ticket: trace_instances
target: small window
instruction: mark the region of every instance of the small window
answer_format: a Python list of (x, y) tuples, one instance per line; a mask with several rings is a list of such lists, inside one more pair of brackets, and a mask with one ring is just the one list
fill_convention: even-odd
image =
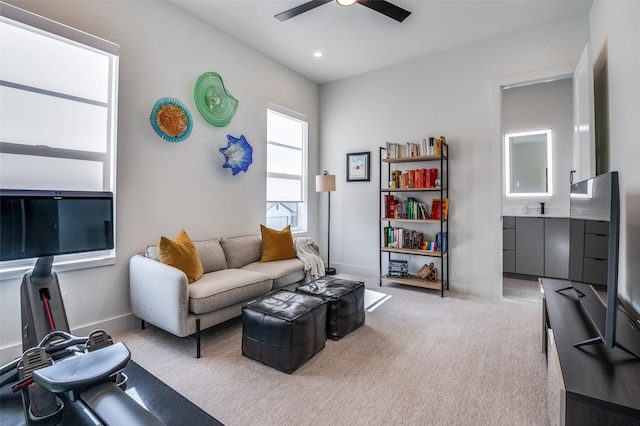
[[(115, 44), (3, 3), (0, 16), (0, 132), (0, 184), (3, 189), (30, 190), (115, 191), (117, 106), (119, 47)], [(56, 256), (55, 263), (59, 271), (115, 262), (115, 249), (98, 252)], [(0, 269), (3, 278), (10, 278), (34, 265), (32, 260), (1, 262)]]
[(306, 158), (308, 134), (307, 117), (269, 103), (267, 111), (267, 176), (266, 199), (266, 226), (276, 229), (281, 229), (290, 224), (292, 232), (305, 232), (307, 212), (306, 205)]

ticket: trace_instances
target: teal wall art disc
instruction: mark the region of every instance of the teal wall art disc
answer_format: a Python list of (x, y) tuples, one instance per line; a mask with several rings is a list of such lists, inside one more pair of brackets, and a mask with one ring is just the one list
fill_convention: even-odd
[(193, 122), (190, 112), (178, 99), (166, 97), (168, 98), (162, 98), (157, 101), (152, 109), (150, 116), (150, 122), (152, 127), (160, 137), (169, 142), (180, 142), (188, 138), (192, 130)]

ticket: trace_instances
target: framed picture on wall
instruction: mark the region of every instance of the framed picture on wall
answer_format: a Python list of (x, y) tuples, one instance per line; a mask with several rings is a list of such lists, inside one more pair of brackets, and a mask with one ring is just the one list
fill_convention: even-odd
[(370, 152), (361, 152), (357, 153), (347, 153), (347, 182), (362, 181), (370, 181)]

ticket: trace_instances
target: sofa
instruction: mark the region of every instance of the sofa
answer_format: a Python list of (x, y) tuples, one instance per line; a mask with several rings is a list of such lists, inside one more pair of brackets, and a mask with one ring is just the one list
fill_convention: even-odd
[(324, 274), (322, 262), (318, 255), (318, 248), (311, 238), (294, 238), (295, 258), (261, 262), (262, 235), (234, 236), (192, 242), (202, 265), (203, 276), (190, 283), (184, 271), (158, 260), (158, 246), (148, 246), (144, 253), (134, 255), (130, 260), (130, 300), (133, 314), (141, 319), (142, 328), (147, 322), (179, 337), (196, 336), (196, 356), (200, 358), (200, 331), (241, 315), (243, 304), (281, 288), (291, 288)]

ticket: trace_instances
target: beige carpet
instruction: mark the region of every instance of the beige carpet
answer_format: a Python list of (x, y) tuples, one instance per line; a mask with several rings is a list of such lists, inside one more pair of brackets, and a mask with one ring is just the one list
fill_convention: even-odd
[(339, 341), (328, 340), (324, 349), (290, 376), (241, 355), (241, 321), (237, 319), (204, 332), (202, 338), (202, 358), (195, 359), (195, 339), (178, 338), (152, 326), (113, 336), (115, 340), (125, 342), (133, 353), (132, 359), (226, 425), (547, 425), (545, 359), (540, 348), (541, 304), (505, 299), (480, 298), (449, 292), (442, 299), (437, 292), (407, 287), (381, 287), (369, 280), (366, 285), (373, 290), (391, 294), (391, 298), (367, 315), (366, 324)]

